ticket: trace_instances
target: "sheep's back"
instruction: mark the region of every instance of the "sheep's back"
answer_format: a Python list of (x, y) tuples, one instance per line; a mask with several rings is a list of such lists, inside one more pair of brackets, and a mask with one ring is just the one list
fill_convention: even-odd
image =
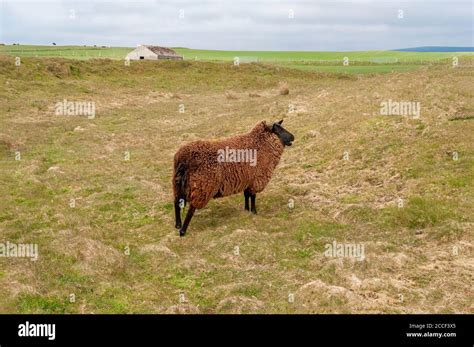
[(255, 177), (257, 168), (256, 166), (251, 166), (249, 162), (218, 162), (219, 150), (232, 149), (247, 149), (251, 150), (256, 149), (252, 142), (244, 135), (217, 141), (197, 141), (186, 144), (175, 154), (175, 164), (182, 161), (186, 162), (188, 166), (189, 179), (191, 190), (195, 190), (197, 195), (212, 195), (211, 198), (227, 196), (241, 192), (251, 185)]

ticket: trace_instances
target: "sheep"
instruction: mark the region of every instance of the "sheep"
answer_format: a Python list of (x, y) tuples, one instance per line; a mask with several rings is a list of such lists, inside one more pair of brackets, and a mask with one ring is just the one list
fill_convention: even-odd
[[(243, 192), (244, 194), (245, 209), (256, 215), (256, 194), (263, 191), (271, 178), (273, 172), (279, 161), (285, 146), (291, 146), (294, 140), (294, 136), (281, 126), (283, 120), (269, 125), (264, 121), (260, 122), (248, 133), (217, 141), (202, 140), (189, 143), (181, 147), (174, 156), (174, 166), (172, 182), (174, 199), (175, 219), (175, 226), (179, 231), (180, 236), (184, 236), (196, 209), (203, 209), (211, 199), (223, 197)], [(181, 219), (181, 208), (189, 202), (189, 209), (182, 225)], [(249, 209), (249, 198), (251, 205)]]

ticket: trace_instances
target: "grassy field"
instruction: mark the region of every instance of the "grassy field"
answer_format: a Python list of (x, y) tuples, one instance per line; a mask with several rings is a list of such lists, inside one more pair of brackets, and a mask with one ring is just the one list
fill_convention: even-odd
[(334, 73), (361, 74), (374, 74), (378, 73), (401, 72), (412, 71), (420, 69), (423, 66), (419, 64), (374, 64), (368, 65), (356, 64), (347, 66), (335, 65), (306, 64), (290, 63), (288, 64), (284, 64), (285, 67), (297, 69), (305, 71), (314, 71)]
[[(151, 312), (168, 313), (249, 313), (372, 312), (393, 313), (474, 312), (472, 304), (474, 199), (474, 114), (471, 59), (461, 59), (458, 69), (446, 64), (422, 65), (415, 71), (362, 75), (317, 72), (266, 64), (241, 64), (192, 61), (172, 62), (133, 62), (127, 67), (122, 61), (24, 57), (19, 67), (12, 56), (0, 57), (0, 242), (38, 243), (39, 260), (0, 257), (0, 312), (67, 313)], [(173, 155), (182, 144), (196, 139), (224, 137), (248, 131), (260, 120), (274, 121), (283, 118), (285, 127), (296, 136), (293, 146), (286, 150), (270, 184), (257, 198), (259, 215), (252, 215), (243, 210), (243, 195), (212, 201), (206, 208), (197, 212), (184, 239), (174, 230), (171, 180)], [(421, 102), (421, 118), (380, 115), (380, 103), (388, 99)], [(95, 102), (96, 118), (55, 115), (55, 104), (64, 100)], [(335, 242), (365, 245), (365, 260), (325, 257), (325, 245)], [(279, 95), (279, 83), (288, 83), (290, 95)]]
[[(449, 64), (452, 57), (457, 56), (473, 56), (473, 53), (425, 53), (390, 51), (327, 52), (305, 52), (291, 51), (287, 52), (269, 51), (230, 51), (204, 50), (181, 48), (174, 48), (186, 60), (231, 62), (238, 56), (241, 62), (258, 62), (275, 64), (286, 67), (314, 71), (352, 73), (360, 74), (398, 71), (399, 72), (417, 70), (424, 64)], [(124, 47), (43, 46), (21, 45), (17, 46), (0, 46), (0, 53), (22, 57), (59, 57), (71, 59), (85, 60), (95, 58), (123, 59), (134, 48)], [(349, 60), (349, 66), (343, 66), (343, 60), (346, 56)]]
[(9, 45), (0, 46), (0, 53), (5, 54), (22, 57), (59, 57), (71, 59), (78, 59), (82, 60), (96, 58), (123, 59), (134, 48), (124, 47), (113, 47), (73, 46), (48, 46), (26, 45), (19, 45), (17, 46)]

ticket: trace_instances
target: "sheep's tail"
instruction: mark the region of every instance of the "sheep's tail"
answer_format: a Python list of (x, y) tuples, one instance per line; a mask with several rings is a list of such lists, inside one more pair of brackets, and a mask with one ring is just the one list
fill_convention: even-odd
[(175, 201), (180, 203), (183, 201), (185, 206), (187, 201), (186, 200), (187, 196), (186, 192), (187, 182), (187, 165), (181, 162), (175, 163), (175, 172), (173, 180), (174, 189), (175, 197)]

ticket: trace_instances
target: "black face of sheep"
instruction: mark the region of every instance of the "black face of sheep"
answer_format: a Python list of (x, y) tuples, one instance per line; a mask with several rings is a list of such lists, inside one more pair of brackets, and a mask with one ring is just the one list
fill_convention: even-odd
[(273, 124), (272, 128), (272, 132), (276, 134), (280, 139), (282, 143), (286, 146), (291, 146), (293, 141), (294, 141), (294, 135), (289, 132), (281, 126), (283, 119), (278, 122)]

